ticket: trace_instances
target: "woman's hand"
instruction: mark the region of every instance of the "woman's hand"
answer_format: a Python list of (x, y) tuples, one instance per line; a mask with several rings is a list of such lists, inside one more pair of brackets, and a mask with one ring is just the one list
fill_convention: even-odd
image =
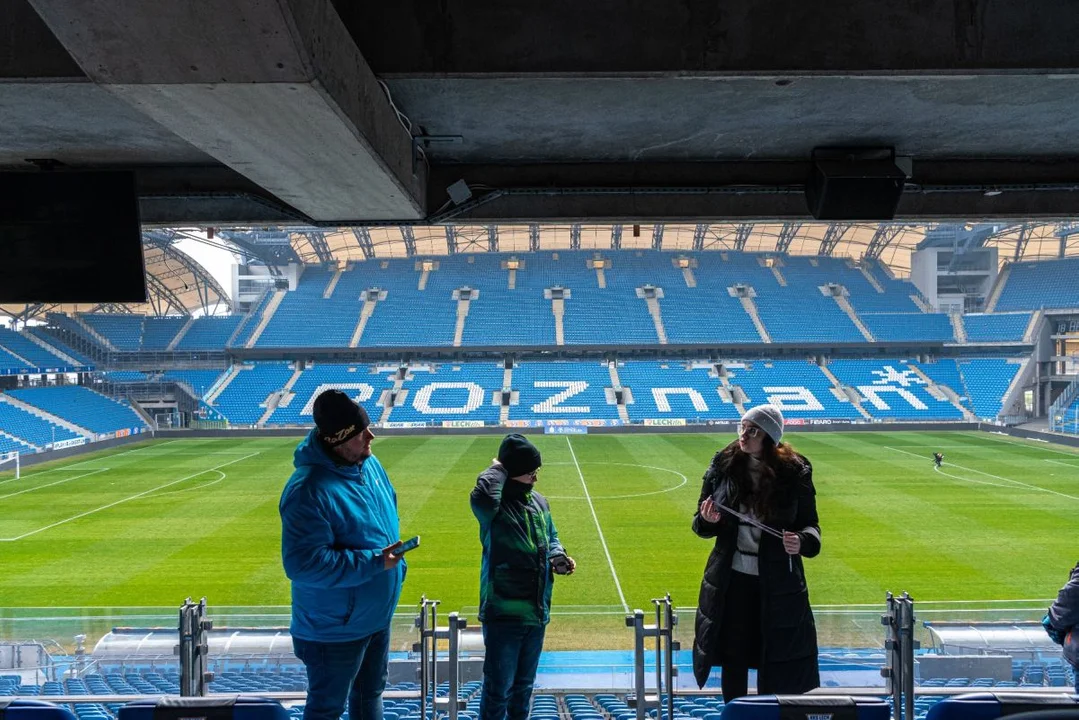
[(783, 536), (783, 544), (784, 548), (789, 555), (797, 555), (800, 553), (801, 545), (801, 539), (800, 534), (788, 531), (784, 531)]
[(707, 497), (701, 504), (699, 510), (700, 517), (707, 522), (711, 523), (715, 523), (719, 522), (721, 518), (721, 514), (715, 505), (711, 497)]

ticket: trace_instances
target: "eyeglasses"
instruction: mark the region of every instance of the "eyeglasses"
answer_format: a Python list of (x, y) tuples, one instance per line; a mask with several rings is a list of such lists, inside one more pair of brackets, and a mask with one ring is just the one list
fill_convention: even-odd
[(755, 438), (761, 433), (761, 429), (755, 426), (749, 426), (739, 425), (738, 432), (739, 436), (742, 436), (750, 438)]

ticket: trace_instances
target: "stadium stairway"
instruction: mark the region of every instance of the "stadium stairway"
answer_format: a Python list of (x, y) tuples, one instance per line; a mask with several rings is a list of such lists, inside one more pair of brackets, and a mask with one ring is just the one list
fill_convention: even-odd
[(667, 334), (663, 324), (659, 300), (656, 296), (649, 298), (645, 298), (648, 310), (654, 324), (658, 342), (661, 344), (668, 344)]
[(245, 348), (253, 348), (259, 337), (268, 325), (274, 314), (288, 291), (282, 290), (277, 290), (273, 295), (263, 310), (258, 323), (245, 344)]
[(107, 350), (117, 353), (118, 349), (109, 339), (99, 333), (82, 318), (77, 313), (69, 317), (79, 328), (83, 333), (91, 338)]
[(471, 299), (458, 299), (456, 302), (456, 318), (453, 342), (453, 347), (460, 347), (462, 340), (471, 302)]
[[(609, 361), (608, 366), (610, 379), (612, 388), (623, 388), (617, 369), (617, 363)], [(623, 401), (617, 404), (617, 410), (620, 420), (626, 424), (630, 424), (630, 418), (627, 406), (625, 395), (623, 395)], [(508, 417), (508, 407), (507, 409), (507, 419)]]
[[(397, 403), (402, 403), (401, 394), (403, 389), (403, 385), (408, 374), (407, 367), (404, 373), (399, 369), (395, 376), (394, 381), (389, 397), (397, 398)], [(387, 401), (379, 422), (383, 425), (390, 420), (395, 404)]]
[(742, 295), (739, 299), (742, 306), (753, 322), (762, 341), (766, 343), (772, 343), (773, 341), (760, 316), (755, 302), (752, 297)]
[(1011, 264), (1006, 264), (1002, 271), (999, 273), (987, 299), (984, 309), (984, 313), (993, 313), (1004, 289), (1011, 271)]
[(358, 347), (365, 329), (369, 321), (376, 309), (378, 300), (369, 297), (365, 297), (357, 323), (353, 333), (350, 339), (349, 347)]
[(554, 317), (555, 327), (556, 345), (560, 346), (565, 345), (564, 332), (565, 299), (552, 299), (552, 313)]
[(189, 316), (186, 323), (181, 328), (167, 346), (166, 351), (174, 351), (179, 343), (192, 327), (195, 322), (195, 318), (193, 316)]
[(912, 371), (926, 383), (926, 390), (932, 397), (939, 398), (945, 398), (958, 410), (963, 414), (965, 420), (972, 421), (977, 421), (976, 417), (970, 409), (966, 407), (961, 403), (960, 396), (956, 390), (946, 385), (937, 383), (931, 378), (920, 368), (914, 363), (907, 363), (906, 367)]
[[(746, 411), (744, 403), (745, 403), (746, 395), (744, 391), (731, 383), (727, 370), (723, 365), (717, 365), (717, 375), (721, 382), (722, 388), (726, 390), (730, 400), (740, 415), (744, 415)], [(721, 393), (721, 398), (726, 401), (728, 398), (723, 398)]]
[[(512, 387), (512, 375), (513, 371), (512, 366), (504, 368), (502, 387), (504, 391), (509, 391)], [(500, 406), (500, 414), (499, 421), (501, 425), (505, 426), (509, 420), (510, 408), (510, 403), (506, 402)]]
[(228, 369), (208, 391), (204, 399), (208, 405), (213, 405), (220, 395), (235, 378), (242, 366), (234, 364)]
[(820, 365), (821, 372), (827, 376), (833, 384), (833, 388), (837, 393), (847, 397), (858, 413), (868, 420), (872, 419), (871, 415), (862, 405), (862, 398), (855, 389), (844, 386), (843, 384), (826, 365)]
[(87, 364), (79, 360), (64, 352), (54, 345), (49, 343), (34, 332), (26, 331), (21, 333), (27, 340), (34, 343), (39, 346), (44, 350), (55, 355), (71, 366), (84, 366)]
[(333, 274), (328, 282), (322, 295), (323, 299), (330, 299), (342, 275), (343, 271), (340, 267)]
[(871, 273), (865, 264), (859, 264), (858, 269), (870, 284), (879, 294), (883, 294), (886, 292), (884, 287), (879, 282), (875, 276)]
[(1032, 313), (1031, 317), (1022, 339), (1024, 343), (1032, 343), (1034, 338), (1035, 333), (1040, 324), (1040, 323), (1044, 316), (1044, 311), (1040, 309)]
[(833, 295), (833, 298), (836, 303), (848, 316), (861, 333), (867, 342), (875, 342), (875, 338), (859, 317), (847, 297), (840, 295)]
[(0, 393), (0, 402), (6, 402), (25, 411), (43, 419), (47, 422), (63, 427), (74, 433), (85, 437), (91, 441), (95, 439), (96, 434), (88, 429), (77, 425), (65, 419), (47, 412), (37, 407), (24, 402), (4, 393)]
[(0, 343), (0, 351), (5, 352), (15, 358), (27, 368), (33, 368), (38, 367), (39, 364), (31, 361), (23, 356), (15, 352), (8, 347)]
[(964, 344), (969, 342), (969, 340), (964, 323), (962, 314), (957, 312), (951, 312), (949, 316), (955, 337), (956, 341)]

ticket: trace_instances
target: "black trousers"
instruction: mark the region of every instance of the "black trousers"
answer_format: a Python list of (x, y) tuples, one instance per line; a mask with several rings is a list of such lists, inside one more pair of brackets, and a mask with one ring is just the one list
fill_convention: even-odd
[(748, 694), (748, 670), (759, 668), (761, 657), (761, 601), (759, 577), (733, 571), (724, 600), (724, 608), (720, 639), (721, 683), (724, 703)]

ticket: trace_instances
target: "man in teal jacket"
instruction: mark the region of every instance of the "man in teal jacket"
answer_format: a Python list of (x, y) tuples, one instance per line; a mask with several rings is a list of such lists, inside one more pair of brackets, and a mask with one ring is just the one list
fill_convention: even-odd
[(303, 720), (339, 720), (347, 702), (351, 720), (383, 720), (382, 697), (386, 682), (391, 618), (397, 605), (406, 571), (404, 560), (392, 552), (400, 545), (396, 492), (370, 447), (373, 436), (366, 411), (339, 390), (326, 390), (316, 399), (313, 411), (316, 426), (294, 452), (295, 471), (284, 488), (279, 505), (282, 527), (282, 556), (285, 573), (292, 582), (292, 637), (295, 654), (306, 665), (309, 687)]
[(480, 707), (480, 720), (526, 720), (546, 627), (549, 620), (554, 574), (571, 574), (577, 565), (566, 554), (557, 534), (546, 499), (533, 489), (541, 462), (540, 452), (523, 436), (511, 433), (502, 440), (497, 460), (479, 476), (470, 497), (472, 510), (479, 522), (482, 550), (479, 618), (482, 624), (485, 644), (484, 681)]

